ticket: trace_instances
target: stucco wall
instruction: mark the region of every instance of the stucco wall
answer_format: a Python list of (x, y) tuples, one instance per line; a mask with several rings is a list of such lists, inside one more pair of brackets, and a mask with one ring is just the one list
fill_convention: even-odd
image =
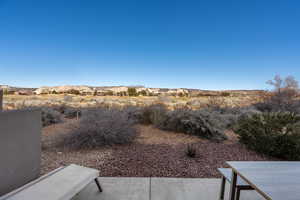
[(34, 110), (28, 111), (6, 111), (0, 112), (0, 196), (17, 188), (25, 184), (38, 177), (40, 173), (41, 142), (41, 114), (39, 110)]
[(3, 91), (4, 90), (0, 89), (0, 111), (2, 111), (3, 107)]

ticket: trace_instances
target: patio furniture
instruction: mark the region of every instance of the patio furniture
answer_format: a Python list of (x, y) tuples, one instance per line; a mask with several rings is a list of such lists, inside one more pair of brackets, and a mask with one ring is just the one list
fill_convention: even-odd
[[(222, 175), (222, 179), (220, 193), (219, 200), (224, 200), (225, 188), (226, 182), (227, 180), (230, 184), (232, 181), (232, 169), (228, 168), (219, 168), (218, 170), (221, 174)], [(240, 178), (238, 176), (237, 180), (236, 189), (236, 200), (239, 200), (240, 196), (240, 191), (243, 190), (254, 190), (254, 188), (252, 187)]]
[(289, 162), (273, 161), (271, 162), (226, 162), (232, 169), (232, 179), (231, 183), (230, 196), (229, 200), (235, 200), (236, 189), (238, 181), (238, 176), (240, 177), (251, 186), (267, 200), (300, 200), (300, 162)]
[(98, 180), (99, 171), (94, 169), (83, 167), (77, 165), (71, 164), (70, 166), (64, 167), (59, 168), (43, 176), (36, 180), (29, 183), (24, 186), (9, 193), (1, 197), (0, 196), (0, 200), (55, 200), (61, 200), (70, 199), (78, 193), (91, 182), (94, 180), (100, 192), (103, 192)]

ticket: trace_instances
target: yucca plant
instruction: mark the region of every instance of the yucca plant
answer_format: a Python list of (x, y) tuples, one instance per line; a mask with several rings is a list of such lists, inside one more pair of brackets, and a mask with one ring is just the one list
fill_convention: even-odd
[(195, 158), (197, 153), (196, 148), (193, 144), (188, 144), (186, 150), (186, 152), (185, 152), (187, 156), (191, 158)]

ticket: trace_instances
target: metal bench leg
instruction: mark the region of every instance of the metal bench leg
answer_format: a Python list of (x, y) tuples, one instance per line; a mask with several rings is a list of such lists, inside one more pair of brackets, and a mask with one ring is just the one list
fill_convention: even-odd
[(221, 186), (219, 200), (224, 200), (225, 186), (226, 182), (226, 178), (224, 176), (222, 177)]
[(239, 200), (240, 198), (240, 193), (241, 189), (238, 187), (237, 187), (236, 200)]
[(103, 191), (101, 186), (97, 178), (96, 177), (95, 182), (99, 190), (99, 192), (101, 192), (102, 194)]

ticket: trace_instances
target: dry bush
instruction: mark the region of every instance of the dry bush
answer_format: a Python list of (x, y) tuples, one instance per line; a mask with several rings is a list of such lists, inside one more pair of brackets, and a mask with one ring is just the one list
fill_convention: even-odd
[(97, 108), (92, 109), (88, 109), (84, 111), (81, 118), (76, 122), (72, 126), (70, 132), (64, 141), (64, 145), (69, 147), (78, 149), (81, 148), (94, 148), (99, 147), (105, 145), (120, 144), (124, 144), (132, 142), (135, 138), (137, 134), (136, 130), (134, 127), (134, 122), (129, 116), (127, 112), (121, 110), (113, 109)]
[(42, 123), (43, 127), (62, 122), (62, 116), (54, 107), (40, 106), (33, 106), (29, 107), (23, 107), (18, 109), (33, 110), (39, 109), (40, 110), (41, 110)]
[(211, 96), (208, 98), (208, 102), (206, 106), (206, 107), (214, 109), (217, 108), (226, 107), (227, 105), (226, 101), (224, 97)]
[(54, 109), (50, 107), (40, 107), (42, 111), (42, 122), (43, 126), (47, 126), (58, 123), (62, 122), (62, 117), (60, 113)]
[(293, 76), (289, 76), (284, 79), (283, 80), (280, 76), (276, 76), (274, 79), (267, 82), (269, 85), (273, 86), (273, 89), (269, 96), (266, 96), (263, 101), (263, 102), (255, 104), (256, 108), (263, 112), (275, 112), (282, 111), (295, 112), (300, 113), (300, 101), (297, 99), (299, 95), (299, 88), (298, 83)]
[(223, 122), (216, 118), (215, 118), (208, 112), (200, 110), (179, 109), (172, 111), (168, 111), (162, 123), (159, 124), (159, 128), (172, 131), (185, 133), (198, 136), (217, 141), (221, 141), (227, 138), (224, 133), (224, 129), (219, 125)]
[(61, 113), (64, 117), (70, 119), (77, 118), (81, 116), (81, 109), (79, 108), (71, 107), (64, 104), (63, 104), (59, 106), (54, 107), (56, 108), (54, 109)]
[(153, 104), (155, 105), (151, 105), (143, 108), (142, 107), (141, 114), (139, 121), (144, 124), (155, 124), (153, 125), (158, 126), (165, 120), (165, 116), (167, 112), (167, 109), (165, 105), (161, 104)]

